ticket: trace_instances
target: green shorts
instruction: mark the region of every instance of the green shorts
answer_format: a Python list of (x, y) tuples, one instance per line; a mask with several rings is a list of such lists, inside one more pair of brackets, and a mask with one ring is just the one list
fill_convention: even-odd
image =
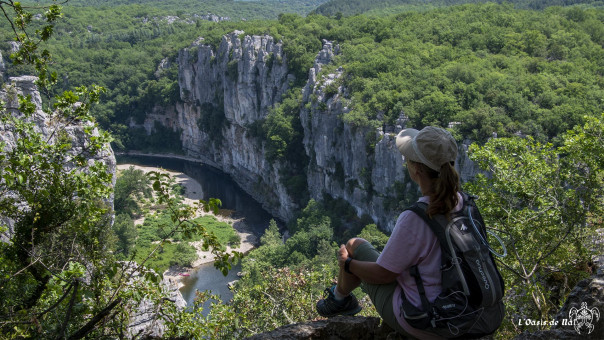
[[(407, 334), (400, 325), (397, 320), (393, 310), (393, 297), (397, 282), (395, 282), (388, 284), (370, 284), (363, 282), (361, 285), (362, 290), (369, 295), (377, 311), (382, 318), (389, 326), (400, 334), (407, 335)], [(353, 258), (360, 261), (376, 262), (380, 254), (368, 241), (360, 245), (355, 249)]]

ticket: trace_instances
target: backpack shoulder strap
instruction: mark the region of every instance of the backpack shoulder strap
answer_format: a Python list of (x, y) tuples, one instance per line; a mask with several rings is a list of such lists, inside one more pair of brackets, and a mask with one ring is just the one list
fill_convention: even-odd
[(447, 243), (445, 233), (445, 229), (449, 222), (447, 220), (444, 215), (441, 214), (433, 216), (432, 218), (426, 213), (427, 204), (422, 202), (417, 202), (404, 210), (410, 210), (416, 214), (426, 222), (440, 243), (443, 257), (443, 263), (446, 263), (445, 250), (448, 254), (448, 250)]
[[(438, 215), (431, 219), (426, 212), (427, 204), (422, 202), (417, 202), (404, 210), (409, 210), (415, 213), (426, 222), (437, 238), (441, 247), (441, 267), (447, 263), (447, 255), (450, 253), (447, 249), (446, 243), (445, 228), (447, 224), (446, 219), (443, 215)], [(415, 265), (410, 268), (410, 274), (415, 280), (418, 291), (424, 312), (426, 312), (430, 319), (433, 327), (436, 327), (434, 316), (431, 307), (431, 305), (427, 297), (419, 269), (418, 265)], [(406, 299), (403, 293), (403, 299)]]

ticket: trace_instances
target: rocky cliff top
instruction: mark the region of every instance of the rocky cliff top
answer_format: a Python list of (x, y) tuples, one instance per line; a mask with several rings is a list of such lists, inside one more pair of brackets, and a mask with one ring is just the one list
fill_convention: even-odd
[(355, 340), (393, 340), (404, 339), (390, 328), (386, 325), (381, 325), (381, 319), (374, 317), (362, 317), (338, 316), (329, 319), (283, 326), (271, 332), (256, 335), (247, 339), (252, 340), (266, 340), (289, 339), (293, 340), (320, 339), (327, 339), (334, 340), (338, 339)]
[(281, 101), (281, 96), (289, 89), (289, 84), (294, 78), (288, 71), (286, 57), (283, 52), (282, 42), (276, 41), (270, 36), (244, 35), (244, 31), (235, 31), (223, 37), (217, 49), (204, 43), (204, 39), (200, 38), (192, 43), (190, 47), (180, 51), (177, 62), (179, 66), (179, 84), (181, 91), (181, 98), (184, 102), (203, 106), (209, 104), (220, 107), (229, 122), (243, 126), (265, 117), (272, 106)]
[[(29, 118), (35, 125), (36, 131), (47, 137), (52, 144), (53, 140), (51, 137), (57, 136), (53, 132), (57, 129), (64, 130), (72, 141), (73, 153), (81, 153), (87, 142), (85, 139), (89, 137), (83, 130), (94, 126), (91, 122), (85, 122), (77, 121), (67, 123), (63, 122), (61, 118), (48, 116), (42, 109), (42, 99), (36, 84), (37, 77), (33, 76), (22, 76), (20, 77), (11, 77), (5, 87), (0, 90), (0, 100), (4, 101), (6, 109), (14, 115), (20, 115), (18, 95), (29, 97), (36, 108), (34, 114)], [(113, 151), (109, 145), (95, 156), (95, 160), (103, 162), (111, 173), (115, 173), (116, 162)], [(0, 142), (5, 144), (3, 151), (12, 150), (15, 145), (17, 138), (9, 126), (0, 125)], [(92, 138), (99, 136), (99, 132), (95, 127), (91, 133)]]
[(146, 126), (153, 126), (156, 121), (175, 130), (182, 131), (181, 138), (183, 149), (187, 156), (198, 158), (232, 176), (243, 189), (262, 204), (273, 216), (285, 220), (292, 218), (297, 207), (282, 184), (282, 164), (271, 164), (265, 157), (264, 147), (249, 131), (249, 126), (266, 118), (270, 109), (279, 103), (295, 78), (288, 71), (287, 60), (280, 42), (267, 35), (246, 35), (240, 30), (224, 36), (217, 48), (204, 43), (204, 38), (199, 38), (188, 47), (180, 51), (177, 59), (181, 102), (177, 104), (174, 110), (147, 116)]

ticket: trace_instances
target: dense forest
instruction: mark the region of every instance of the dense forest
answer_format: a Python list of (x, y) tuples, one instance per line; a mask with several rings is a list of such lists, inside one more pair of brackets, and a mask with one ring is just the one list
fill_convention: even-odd
[(379, 0), (370, 2), (358, 0), (332, 0), (321, 5), (311, 12), (328, 16), (343, 15), (347, 16), (365, 13), (372, 14), (381, 14), (397, 12), (414, 11), (423, 11), (435, 8), (463, 4), (492, 3), (496, 3), (500, 4), (505, 3), (512, 4), (515, 8), (524, 9), (541, 10), (553, 6), (587, 5), (601, 7), (604, 3), (597, 0), (508, 0), (504, 1), (500, 0), (493, 1), (483, 0), (432, 0), (428, 1), (422, 0)]
[(114, 7), (121, 7), (125, 6), (136, 5), (147, 8), (155, 8), (162, 11), (163, 15), (189, 16), (206, 14), (210, 14), (236, 21), (247, 20), (270, 19), (276, 19), (279, 14), (284, 13), (296, 13), (301, 15), (305, 15), (309, 12), (328, 0), (271, 0), (253, 1), (221, 0), (206, 0), (202, 1), (192, 0), (118, 0), (114, 1), (108, 0), (69, 0), (69, 6), (76, 6), (89, 8), (92, 7), (106, 9)]
[[(131, 119), (140, 123), (151, 110), (176, 104), (179, 99), (177, 53), (199, 37), (216, 47), (226, 33), (241, 29), (247, 34), (268, 34), (283, 42), (290, 72), (297, 77), (289, 92), (256, 131), (272, 158), (295, 162), (301, 147), (296, 115), (303, 103), (299, 94), (324, 38), (339, 45), (341, 52), (323, 73), (342, 67), (344, 74), (329, 91), (336, 93), (340, 85), (351, 111), (341, 118), (351, 126), (389, 126), (403, 113), (414, 127), (437, 125), (449, 128), (457, 139), (472, 139), (471, 157), (491, 176), (479, 176), (463, 188), (482, 197), (479, 203), (488, 224), (503, 235), (513, 256), (500, 261), (507, 289), (507, 320), (495, 336), (504, 340), (532, 327), (518, 327), (517, 318), (551, 319), (575, 283), (591, 274), (591, 255), (598, 250), (590, 246), (596, 230), (602, 227), (604, 98), (604, 12), (599, 1), (512, 1), (505, 4), (458, 4), (464, 1), (386, 1), (382, 2), (298, 1), (116, 1), (72, 0), (60, 8), (26, 9), (0, 2), (17, 19), (0, 21), (0, 50), (5, 60), (19, 62), (6, 68), (8, 77), (24, 74), (48, 75), (49, 84), (40, 84), (46, 111), (61, 109), (67, 121), (90, 121), (112, 135), (93, 136), (92, 155), (111, 140), (115, 150), (148, 149), (157, 152), (179, 152), (178, 148), (166, 148), (166, 141), (179, 141), (178, 133), (158, 127), (152, 136), (128, 127)], [(88, 171), (64, 173), (64, 167), (85, 166), (86, 160), (69, 156), (69, 143), (63, 138), (45, 140), (32, 125), (13, 117), (3, 102), (0, 108), (2, 124), (13, 124), (21, 139), (17, 148), (0, 156), (0, 216), (12, 217), (16, 231), (12, 243), (0, 243), (0, 333), (9, 337), (119, 337), (127, 334), (139, 302), (151, 301), (162, 308), (167, 336), (240, 338), (294, 322), (315, 319), (314, 303), (336, 276), (335, 249), (350, 236), (361, 236), (381, 250), (388, 238), (373, 222), (357, 216), (354, 208), (341, 199), (310, 200), (287, 226), (289, 237), (285, 241), (276, 223), (271, 223), (257, 249), (241, 260), (244, 276), (235, 286), (233, 302), (227, 304), (202, 292), (192, 310), (180, 310), (170, 303), (156, 273), (173, 264), (186, 265), (193, 255), (183, 241), (197, 240), (216, 250), (217, 266), (226, 271), (234, 259), (223, 252), (225, 244), (236, 242), (236, 235), (220, 231), (224, 226), (207, 219), (198, 219), (190, 207), (181, 205), (177, 187), (160, 173), (147, 177), (130, 169), (121, 173), (113, 191), (101, 163)], [(165, 210), (136, 228), (132, 217), (147, 213), (152, 204)], [(22, 28), (30, 35), (21, 37), (26, 55), (15, 51), (13, 41)], [(108, 208), (103, 204), (110, 195), (115, 198), (115, 220), (107, 218)], [(24, 97), (19, 110), (31, 116), (34, 110)], [(378, 315), (365, 298), (362, 315)], [(212, 301), (212, 310), (206, 317), (201, 314), (205, 301)], [(217, 209), (217, 202), (201, 202), (204, 210)], [(14, 208), (20, 199), (31, 209)], [(140, 264), (134, 271), (124, 260)], [(72, 240), (69, 248), (59, 240)], [(280, 139), (279, 149), (270, 143)]]

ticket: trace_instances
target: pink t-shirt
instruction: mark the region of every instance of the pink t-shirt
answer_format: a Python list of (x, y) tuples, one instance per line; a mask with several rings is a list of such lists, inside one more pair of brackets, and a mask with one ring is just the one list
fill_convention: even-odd
[[(403, 329), (411, 335), (420, 339), (443, 339), (434, 334), (411, 327), (404, 319), (400, 312), (402, 300), (401, 289), (405, 292), (407, 299), (414, 305), (421, 308), (421, 301), (414, 278), (409, 273), (410, 267), (417, 264), (425, 289), (427, 298), (432, 302), (441, 293), (441, 250), (437, 238), (421, 217), (410, 211), (404, 211), (399, 217), (392, 233), (385, 247), (376, 262), (384, 268), (392, 272), (401, 274), (397, 277), (398, 284), (393, 295), (393, 308), (396, 318)], [(462, 196), (458, 193), (458, 203), (453, 212), (460, 211), (463, 207)], [(423, 196), (417, 202), (429, 203), (429, 196)]]

